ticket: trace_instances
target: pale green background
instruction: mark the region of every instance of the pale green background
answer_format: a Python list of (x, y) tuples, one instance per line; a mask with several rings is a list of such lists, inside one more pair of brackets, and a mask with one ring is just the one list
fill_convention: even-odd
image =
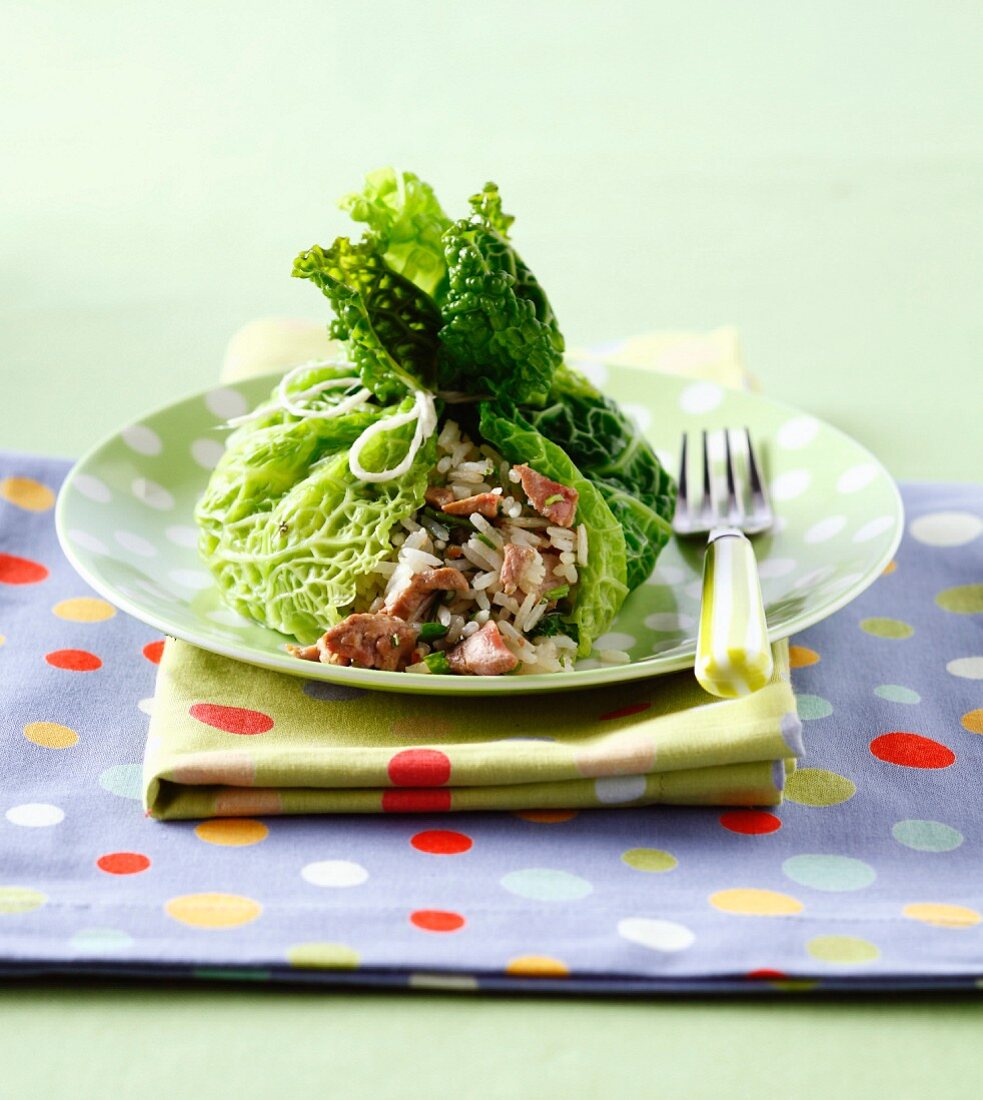
[[(0, 5), (0, 145), (4, 152), (0, 207), (0, 446), (74, 455), (125, 419), (214, 379), (229, 332), (258, 314), (322, 315), (312, 289), (286, 278), (295, 251), (342, 229), (332, 201), (370, 167), (391, 161), (428, 177), (452, 207), (491, 176), (502, 183), (520, 247), (548, 288), (571, 342), (596, 342), (655, 327), (741, 326), (749, 363), (770, 393), (808, 408), (858, 436), (900, 477), (979, 479), (983, 464), (980, 412), (983, 191), (983, 9), (977, 0), (685, 2), (349, 3), (34, 3)], [(256, 991), (87, 987), (49, 984), (0, 990), (0, 1095), (180, 1095), (273, 1095), (535, 1097), (969, 1095), (980, 1064), (981, 1007), (955, 999), (801, 1003), (556, 1001)]]

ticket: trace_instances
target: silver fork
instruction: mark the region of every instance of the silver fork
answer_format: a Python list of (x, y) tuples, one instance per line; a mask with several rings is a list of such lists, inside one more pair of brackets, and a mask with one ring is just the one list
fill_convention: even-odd
[(729, 429), (724, 429), (726, 499), (721, 506), (715, 498), (707, 431), (702, 431), (702, 495), (697, 506), (691, 499), (687, 470), (687, 434), (683, 434), (679, 470), (677, 506), (673, 522), (674, 533), (681, 538), (706, 537), (700, 618), (695, 667), (696, 678), (707, 692), (726, 699), (748, 694), (766, 685), (772, 677), (773, 665), (755, 556), (748, 537), (767, 531), (774, 523), (774, 515), (760, 474), (749, 431), (745, 428), (750, 509), (744, 508), (744, 494), (738, 486)]

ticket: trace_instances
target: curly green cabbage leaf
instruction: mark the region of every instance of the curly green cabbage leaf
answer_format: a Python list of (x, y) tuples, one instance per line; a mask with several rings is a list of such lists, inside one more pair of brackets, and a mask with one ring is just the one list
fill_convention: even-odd
[[(391, 533), (394, 526), (421, 507), (437, 449), (434, 438), (422, 447), (407, 474), (381, 484), (358, 481), (349, 470), (347, 448), (368, 424), (413, 406), (410, 400), (399, 406), (359, 410), (336, 419), (304, 419), (262, 426), (245, 425), (232, 438), (195, 513), (200, 529), (200, 550), (230, 605), (245, 616), (308, 644), (348, 614), (355, 598), (368, 596), (380, 580), (375, 567), (392, 556)], [(410, 425), (375, 437), (362, 453), (362, 463), (374, 471), (392, 467), (405, 455), (414, 428)]]
[(612, 512), (599, 488), (584, 476), (563, 449), (542, 435), (512, 407), (503, 402), (484, 402), (481, 407), (480, 426), (482, 436), (511, 463), (525, 463), (549, 478), (576, 489), (578, 493), (577, 521), (587, 527), (589, 548), (588, 565), (579, 568), (579, 579), (573, 611), (567, 618), (576, 625), (578, 633), (578, 651), (581, 656), (589, 654), (594, 640), (609, 629), (627, 594), (627, 554), (624, 530)]
[(364, 385), (382, 402), (401, 399), (405, 392), (420, 385), (432, 388), (436, 380), (440, 314), (431, 299), (409, 280), (389, 269), (374, 242), (368, 239), (356, 244), (339, 237), (327, 251), (316, 245), (299, 255), (294, 262), (293, 275), (314, 282), (331, 302), (336, 315), (329, 332), (334, 339), (345, 340)]
[(446, 286), (447, 268), (441, 237), (451, 224), (430, 186), (414, 174), (386, 167), (367, 174), (363, 191), (350, 193), (342, 198), (339, 204), (355, 221), (368, 223), (367, 236), (376, 243), (377, 249), (391, 269), (412, 282), (426, 294), (436, 299), (440, 299)]
[(440, 381), (442, 389), (477, 394), (502, 395), (519, 404), (540, 405), (546, 400), (554, 373), (562, 361), (564, 341), (546, 293), (504, 235), (512, 220), (502, 213), (497, 187), (489, 183), (483, 192), (471, 199), (474, 216), (455, 222), (443, 236), (450, 284), (440, 307), (444, 324), (440, 332)]
[(522, 411), (539, 432), (562, 448), (600, 491), (623, 528), (628, 549), (628, 587), (633, 590), (649, 576), (661, 550), (670, 537), (677, 485), (662, 466), (649, 443), (616, 402), (596, 389), (583, 375), (564, 364), (556, 371), (546, 407)]

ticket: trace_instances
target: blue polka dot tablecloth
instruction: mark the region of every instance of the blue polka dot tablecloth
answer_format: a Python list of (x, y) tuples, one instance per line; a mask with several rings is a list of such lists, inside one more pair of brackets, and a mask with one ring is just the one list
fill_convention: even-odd
[(91, 594), (59, 553), (50, 510), (65, 462), (0, 455), (0, 973), (67, 972), (468, 990), (531, 989), (558, 992), (778, 991), (980, 986), (983, 973), (983, 487), (917, 485), (904, 489), (909, 528), (896, 560), (861, 598), (793, 642), (791, 660), (807, 755), (788, 782), (783, 806), (764, 809), (663, 808), (482, 814), (245, 818), (162, 824), (142, 815), (140, 769), (161, 638)]

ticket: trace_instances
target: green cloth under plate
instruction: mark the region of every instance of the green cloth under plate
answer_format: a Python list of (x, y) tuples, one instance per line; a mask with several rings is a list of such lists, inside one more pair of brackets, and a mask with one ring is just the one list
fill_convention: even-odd
[[(785, 775), (801, 752), (801, 729), (790, 684), (787, 644), (776, 644), (774, 679), (764, 690), (738, 700), (719, 701), (705, 694), (689, 671), (585, 692), (516, 698), (423, 697), (371, 692), (264, 671), (168, 638), (161, 660), (144, 765), (145, 804), (150, 815), (163, 819), (303, 813), (432, 812), (474, 810), (550, 810), (654, 804), (773, 805), (780, 803)], [(621, 357), (733, 385), (746, 384), (733, 333), (723, 330), (708, 336), (655, 335), (624, 342)], [(248, 326), (231, 342), (223, 377), (228, 380), (287, 366), (324, 352), (324, 328), (297, 322), (271, 321)]]

